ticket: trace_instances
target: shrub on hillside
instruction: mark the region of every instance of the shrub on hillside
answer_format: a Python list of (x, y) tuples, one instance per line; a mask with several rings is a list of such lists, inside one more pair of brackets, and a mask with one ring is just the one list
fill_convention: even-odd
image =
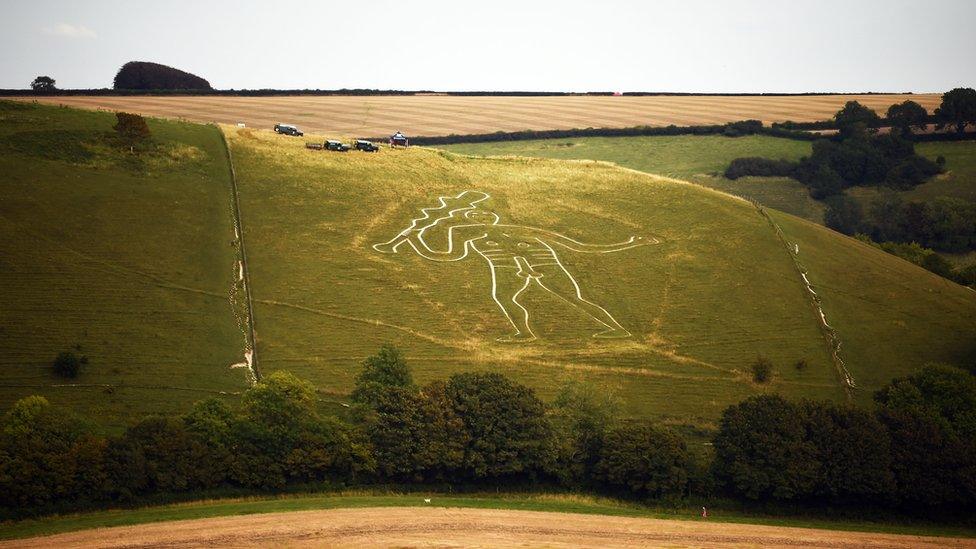
[(117, 90), (208, 90), (212, 89), (208, 81), (193, 74), (157, 63), (133, 61), (122, 66), (115, 77), (113, 87)]
[(772, 379), (773, 373), (773, 364), (769, 359), (763, 356), (759, 356), (756, 360), (750, 367), (754, 382), (759, 383), (765, 383)]
[(746, 176), (761, 176), (766, 177), (779, 176), (784, 177), (792, 175), (796, 165), (794, 162), (783, 160), (775, 160), (757, 157), (745, 157), (734, 159), (727, 168), (724, 173), (724, 177), (734, 180)]
[(88, 364), (88, 360), (87, 356), (77, 356), (74, 352), (68, 351), (59, 353), (52, 365), (54, 373), (61, 377), (72, 379), (77, 377), (82, 367)]
[(132, 147), (146, 143), (151, 136), (151, 132), (146, 121), (141, 115), (122, 112), (116, 112), (117, 123), (113, 127), (117, 136), (125, 146)]

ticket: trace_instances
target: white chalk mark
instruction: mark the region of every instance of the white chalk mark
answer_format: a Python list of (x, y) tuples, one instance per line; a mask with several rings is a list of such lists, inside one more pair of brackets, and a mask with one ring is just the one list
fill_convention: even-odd
[[(618, 338), (631, 336), (605, 308), (585, 298), (577, 281), (559, 258), (555, 246), (582, 253), (612, 253), (661, 242), (658, 238), (633, 236), (624, 241), (610, 244), (593, 244), (582, 242), (556, 232), (535, 227), (501, 224), (498, 215), (489, 210), (479, 209), (479, 204), (491, 196), (481, 191), (465, 191), (454, 197), (438, 197), (439, 206), (421, 209), (422, 215), (389, 241), (373, 245), (374, 250), (384, 253), (396, 253), (406, 244), (419, 256), (432, 261), (451, 262), (463, 260), (473, 251), (486, 260), (491, 272), (491, 296), (515, 331), (511, 334), (498, 339), (507, 342), (526, 342), (537, 338), (529, 323), (530, 313), (519, 300), (519, 296), (533, 283), (589, 316), (605, 328), (593, 336), (603, 338)], [(442, 233), (444, 245), (435, 248), (427, 240), (427, 235)]]

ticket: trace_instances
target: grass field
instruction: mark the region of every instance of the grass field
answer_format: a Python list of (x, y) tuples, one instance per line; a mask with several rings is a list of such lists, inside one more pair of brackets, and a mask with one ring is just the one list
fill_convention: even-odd
[[(710, 427), (725, 406), (762, 391), (776, 391), (791, 397), (845, 399), (845, 390), (826, 347), (816, 311), (786, 245), (751, 203), (695, 185), (595, 162), (523, 158), (477, 158), (420, 148), (342, 153), (308, 151), (298, 139), (227, 127), (240, 188), (255, 306), (258, 346), (263, 372), (286, 369), (312, 381), (332, 400), (346, 398), (361, 360), (389, 341), (403, 349), (421, 383), (468, 370), (499, 370), (551, 397), (564, 381), (582, 379), (619, 394), (630, 417), (653, 417), (675, 425)], [(216, 128), (156, 120), (150, 122), (160, 148), (139, 163), (99, 137), (114, 123), (110, 114), (3, 103), (0, 144), (6, 198), (0, 205), (0, 254), (2, 405), (28, 394), (41, 394), (114, 427), (146, 413), (172, 413), (209, 394), (238, 391), (246, 385), (244, 371), (228, 367), (239, 360), (243, 339), (230, 298), (237, 272), (227, 167)], [(774, 214), (805, 265), (843, 342), (843, 355), (860, 388), (854, 396), (865, 401), (873, 388), (930, 360), (959, 361), (972, 352), (976, 295), (899, 260), (793, 217)], [(457, 262), (431, 262), (402, 245), (396, 253), (381, 253), (371, 246), (388, 240), (439, 198), (464, 191), (488, 193), (478, 209), (498, 212), (502, 222), (545, 242), (562, 239), (553, 263), (542, 261), (531, 279), (517, 276), (518, 259), (498, 272), (499, 295), (517, 296), (538, 339), (519, 344), (496, 341), (513, 329), (492, 295), (492, 269), (477, 253)], [(46, 367), (57, 353), (78, 345), (92, 362), (76, 383), (64, 384)], [(775, 362), (777, 374), (769, 385), (753, 384), (748, 367), (760, 353)], [(711, 171), (730, 150), (708, 147), (717, 152), (696, 162), (676, 163), (674, 175)], [(637, 235), (647, 244), (591, 254), (573, 244), (624, 242)], [(604, 313), (632, 335), (615, 340), (590, 337), (607, 329)], [(444, 233), (430, 232), (435, 251), (447, 249)], [(792, 366), (801, 358), (810, 365), (801, 371)], [(576, 286), (588, 303), (574, 300)]]
[[(404, 349), (421, 382), (469, 369), (500, 370), (550, 397), (563, 380), (582, 378), (618, 391), (629, 415), (657, 417), (683, 424), (711, 423), (726, 405), (770, 388), (793, 397), (844, 399), (844, 393), (819, 328), (819, 317), (785, 246), (752, 204), (693, 185), (625, 170), (604, 163), (523, 158), (476, 158), (417, 148), (341, 154), (306, 151), (301, 140), (228, 127), (244, 207), (263, 371), (288, 369), (339, 395), (349, 391), (360, 360), (387, 341)], [(525, 345), (497, 342), (511, 328), (491, 297), (491, 272), (483, 259), (475, 257), (452, 263), (431, 262), (403, 248), (396, 254), (381, 254), (370, 246), (395, 236), (423, 208), (468, 189), (491, 195), (480, 209), (494, 209), (505, 223), (544, 228), (587, 242), (608, 243), (639, 235), (658, 237), (661, 243), (608, 254), (559, 253), (589, 298), (611, 312), (634, 336), (612, 341), (589, 337), (601, 328), (586, 315), (532, 284), (521, 297), (541, 338)], [(788, 235), (801, 242), (801, 257), (815, 246), (832, 260), (864, 275), (855, 279), (833, 265), (810, 278), (840, 296), (857, 295), (865, 315), (876, 314), (878, 326), (846, 326), (841, 335), (862, 399), (892, 376), (905, 374), (930, 359), (961, 360), (976, 331), (969, 319), (976, 311), (976, 295), (886, 254), (866, 252), (848, 239), (787, 216)], [(768, 387), (752, 384), (747, 366), (761, 353), (777, 365), (776, 380)], [(811, 365), (803, 371), (792, 368), (802, 358)], [(824, 298), (828, 319), (837, 304)], [(886, 336), (903, 338), (894, 345)]]
[(680, 136), (615, 137), (599, 137), (444, 145), (437, 148), (464, 154), (487, 156), (525, 156), (549, 158), (609, 161), (624, 167), (687, 180), (755, 201), (818, 223), (822, 223), (824, 206), (811, 198), (801, 184), (789, 178), (765, 178), (747, 177), (732, 181), (721, 176), (732, 159), (748, 156), (757, 156), (795, 160), (810, 153), (811, 147), (809, 142), (762, 136), (729, 137), (684, 135)]
[[(14, 400), (29, 394), (42, 394), (54, 402), (96, 418), (100, 424), (118, 426), (135, 416), (182, 411), (192, 402), (219, 391), (240, 391), (245, 385), (244, 372), (228, 366), (241, 360), (243, 338), (229, 300), (234, 278), (235, 253), (227, 166), (218, 130), (212, 127), (158, 120), (149, 121), (160, 150), (138, 164), (129, 153), (106, 145), (101, 137), (116, 121), (111, 114), (0, 102), (0, 171), (4, 198), (0, 199), (0, 407), (6, 409)], [(56, 354), (77, 348), (91, 360), (76, 380), (55, 378), (49, 367)]]
[[(700, 508), (673, 508), (645, 506), (606, 498), (568, 494), (481, 494), (461, 495), (417, 492), (413, 494), (352, 492), (344, 494), (306, 494), (274, 497), (209, 500), (134, 509), (100, 511), (73, 515), (48, 517), (0, 524), (0, 539), (14, 539), (90, 529), (216, 517), (328, 509), (420, 506), (425, 498), (432, 499), (432, 504), (443, 507), (481, 509), (504, 509), (682, 520), (698, 520)], [(976, 537), (976, 531), (969, 527), (943, 525), (920, 522), (890, 521), (880, 522), (804, 517), (769, 516), (727, 509), (714, 504), (709, 506), (710, 522), (827, 529), (845, 531), (963, 537)]]
[[(581, 138), (445, 145), (438, 148), (459, 153), (486, 156), (526, 156), (550, 158), (602, 160), (650, 173), (667, 175), (688, 180), (761, 203), (767, 206), (822, 224), (824, 208), (823, 202), (812, 199), (804, 186), (789, 178), (769, 178), (747, 177), (732, 181), (720, 176), (733, 158), (749, 156), (795, 160), (810, 153), (810, 143), (766, 136), (731, 138), (719, 136), (674, 136), (670, 137), (629, 137)], [(957, 142), (928, 142), (915, 145), (919, 153), (933, 160), (941, 156), (945, 157), (947, 172), (911, 190), (899, 192), (905, 200), (929, 201), (940, 196), (948, 196), (976, 202), (976, 141)], [(853, 187), (846, 192), (861, 201), (865, 208), (882, 190), (875, 187)]]
[(446, 135), (505, 131), (608, 127), (716, 124), (746, 119), (759, 119), (768, 123), (776, 121), (814, 121), (828, 119), (848, 101), (856, 100), (882, 113), (891, 105), (910, 98), (931, 111), (942, 101), (939, 94), (911, 95), (761, 96), (644, 96), (640, 97), (582, 96), (518, 97), (511, 96), (471, 97), (427, 95), (423, 96), (390, 96), (154, 97), (71, 96), (29, 98), (38, 101), (78, 107), (128, 111), (200, 122), (245, 123), (249, 126), (268, 129), (280, 122), (296, 124), (304, 130), (343, 138), (387, 136), (400, 129), (408, 135)]

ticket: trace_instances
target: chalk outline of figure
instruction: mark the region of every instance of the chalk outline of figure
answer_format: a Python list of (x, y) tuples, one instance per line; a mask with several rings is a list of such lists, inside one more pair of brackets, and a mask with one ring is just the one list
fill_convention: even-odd
[[(514, 329), (514, 333), (497, 339), (503, 342), (528, 342), (537, 338), (529, 323), (530, 313), (517, 299), (533, 282), (570, 305), (580, 310), (605, 328), (592, 336), (599, 338), (624, 338), (632, 336), (607, 310), (585, 298), (577, 281), (560, 260), (553, 246), (559, 246), (580, 253), (612, 253), (645, 245), (661, 243), (659, 239), (634, 236), (625, 241), (609, 244), (587, 244), (550, 230), (527, 226), (501, 224), (499, 216), (493, 211), (479, 209), (478, 204), (491, 196), (479, 191), (464, 191), (456, 197), (439, 197), (439, 207), (421, 209), (423, 215), (389, 241), (372, 245), (380, 253), (395, 253), (406, 243), (422, 258), (440, 262), (455, 262), (466, 258), (472, 250), (487, 261), (492, 274), (492, 297)], [(424, 238), (424, 233), (439, 225), (447, 227), (446, 250), (440, 251), (431, 247)], [(458, 239), (464, 243), (456, 247)]]

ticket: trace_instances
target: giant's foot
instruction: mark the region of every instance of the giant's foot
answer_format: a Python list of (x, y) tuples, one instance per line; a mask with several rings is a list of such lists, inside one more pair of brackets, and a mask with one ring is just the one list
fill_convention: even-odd
[(508, 335), (497, 338), (496, 341), (506, 343), (523, 343), (530, 342), (536, 339), (536, 336), (529, 333), (518, 332), (518, 333)]
[(609, 329), (595, 334), (592, 336), (596, 338), (609, 339), (613, 339), (626, 338), (631, 337), (632, 334), (628, 331), (622, 328), (615, 328), (613, 329)]

